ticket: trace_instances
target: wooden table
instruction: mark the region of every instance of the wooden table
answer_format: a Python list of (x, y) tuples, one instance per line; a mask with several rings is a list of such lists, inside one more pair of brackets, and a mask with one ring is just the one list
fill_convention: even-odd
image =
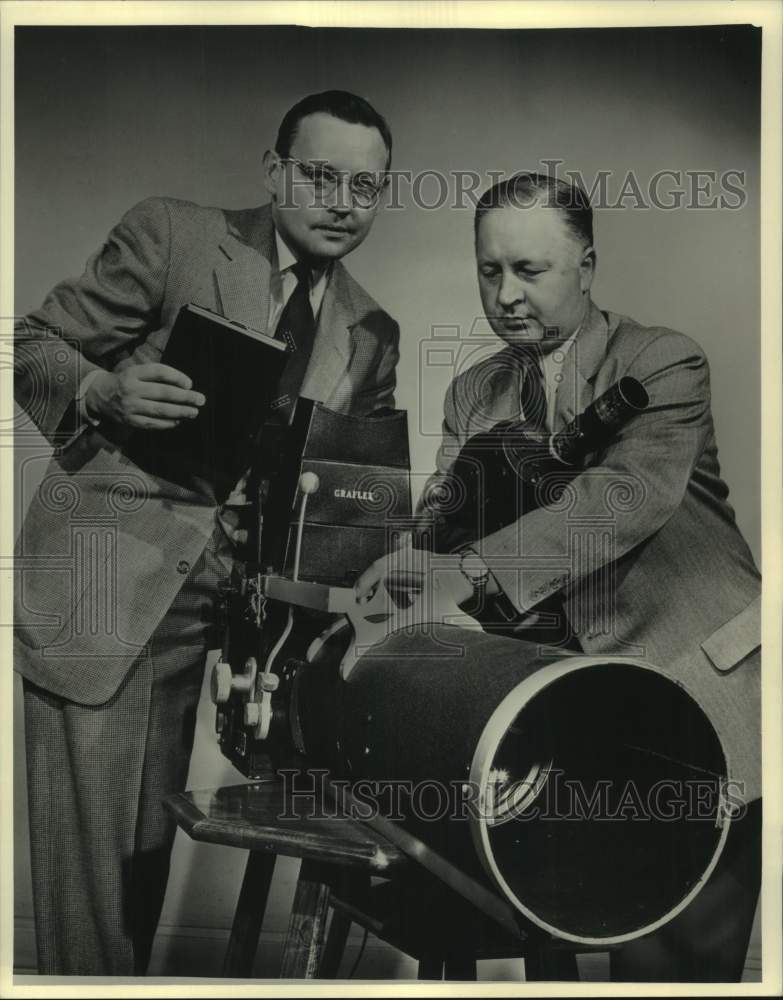
[[(277, 855), (301, 858), (302, 862), (283, 952), (281, 979), (335, 978), (352, 921), (418, 959), (420, 979), (475, 979), (475, 959), (497, 955), (525, 957), (527, 980), (578, 979), (574, 954), (551, 941), (522, 931), (507, 905), (402, 829), (387, 823), (375, 828), (350, 816), (347, 804), (315, 796), (311, 802), (295, 801), (277, 777), (213, 790), (183, 792), (163, 802), (186, 833), (195, 840), (250, 850), (223, 967), (224, 977), (251, 978)], [(399, 899), (413, 899), (409, 909), (412, 919), (399, 919)], [(330, 904), (334, 909), (327, 941), (326, 926)]]

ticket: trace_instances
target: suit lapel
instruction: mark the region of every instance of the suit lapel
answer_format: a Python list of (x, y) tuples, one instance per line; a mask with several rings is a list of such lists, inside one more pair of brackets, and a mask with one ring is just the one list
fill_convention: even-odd
[(589, 310), (585, 321), (565, 359), (562, 372), (563, 380), (555, 401), (554, 422), (553, 432), (559, 431), (592, 402), (595, 394), (594, 382), (596, 374), (606, 354), (608, 334), (608, 327), (604, 316), (591, 300)]
[[(215, 268), (216, 297), (218, 307), (225, 316), (262, 332), (273, 333), (267, 329), (270, 297), (270, 280), (273, 263), (276, 258), (271, 206), (267, 205), (259, 209), (227, 214), (229, 231), (218, 247), (221, 257)], [(363, 314), (351, 292), (350, 279), (339, 261), (333, 264), (319, 313), (317, 335), (301, 391), (303, 396), (326, 403), (348, 385), (348, 373), (359, 341), (368, 333), (357, 323)]]
[(274, 233), (270, 209), (268, 205), (258, 209), (228, 214), (229, 232), (221, 242), (219, 249), (221, 256), (215, 268), (216, 296), (218, 307), (224, 316), (262, 332), (267, 332), (269, 306), (271, 266), (274, 254)]
[(303, 396), (322, 402), (327, 402), (346, 379), (356, 348), (357, 341), (364, 331), (357, 325), (360, 314), (353, 301), (345, 271), (339, 262), (334, 263), (319, 314), (317, 335), (301, 392)]

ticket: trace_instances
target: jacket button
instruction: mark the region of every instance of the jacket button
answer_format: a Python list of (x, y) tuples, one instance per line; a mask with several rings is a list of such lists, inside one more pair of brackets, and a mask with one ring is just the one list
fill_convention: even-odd
[(177, 565), (177, 571), (181, 574), (185, 575), (189, 572), (191, 567), (189, 562), (185, 560), (180, 560)]

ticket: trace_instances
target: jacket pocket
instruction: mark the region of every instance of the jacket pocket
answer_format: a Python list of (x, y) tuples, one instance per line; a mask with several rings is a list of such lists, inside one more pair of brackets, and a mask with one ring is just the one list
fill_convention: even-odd
[(761, 646), (761, 594), (753, 602), (719, 628), (701, 643), (701, 648), (718, 671), (725, 672), (730, 670)]

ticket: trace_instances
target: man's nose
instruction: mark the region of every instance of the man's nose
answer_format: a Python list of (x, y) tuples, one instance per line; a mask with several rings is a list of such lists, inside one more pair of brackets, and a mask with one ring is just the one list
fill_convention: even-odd
[(353, 205), (353, 199), (349, 179), (344, 176), (339, 179), (328, 207), (333, 212), (343, 217), (352, 211)]
[(501, 278), (497, 299), (499, 306), (504, 309), (509, 309), (518, 302), (524, 301), (525, 297), (525, 293), (523, 284), (513, 272), (504, 272)]

